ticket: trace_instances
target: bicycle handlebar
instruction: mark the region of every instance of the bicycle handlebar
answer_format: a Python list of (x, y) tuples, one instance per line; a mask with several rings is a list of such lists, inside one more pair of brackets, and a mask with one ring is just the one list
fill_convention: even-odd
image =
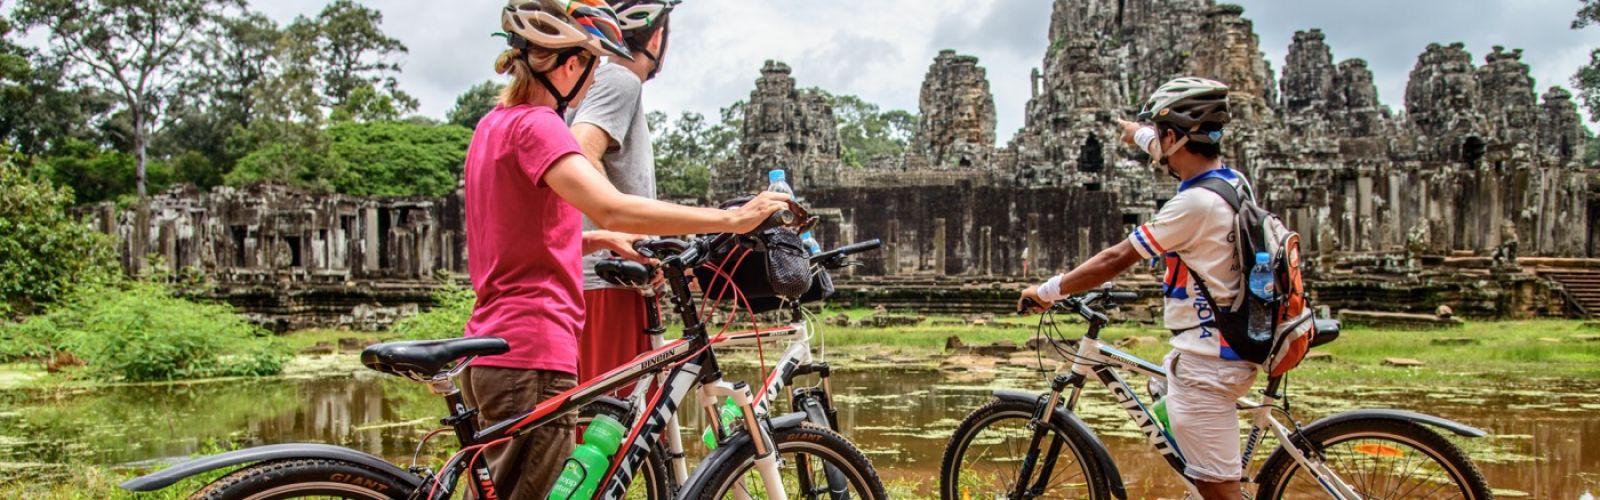
[(843, 258), (855, 254), (875, 250), (882, 246), (881, 240), (873, 239), (864, 242), (848, 245), (814, 255), (809, 258), (810, 265), (820, 265), (830, 268), (844, 267)]

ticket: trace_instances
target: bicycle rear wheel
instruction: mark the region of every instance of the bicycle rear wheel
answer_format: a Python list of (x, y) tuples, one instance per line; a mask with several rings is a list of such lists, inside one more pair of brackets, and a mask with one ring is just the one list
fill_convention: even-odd
[(1026, 481), (1022, 498), (1075, 499), (1079, 498), (1102, 499), (1111, 498), (1111, 487), (1097, 465), (1089, 446), (1090, 436), (1082, 435), (1072, 427), (1052, 422), (1038, 448), (1033, 451), (1037, 461), (1029, 477), (1021, 478), (1021, 465), (1029, 452), (1034, 432), (1028, 425), (1039, 403), (1011, 400), (994, 400), (968, 415), (957, 428), (945, 450), (940, 471), (940, 496), (944, 500), (991, 499), (1012, 498), (1019, 481)]
[(400, 479), (351, 462), (331, 459), (290, 459), (259, 463), (236, 471), (216, 480), (189, 498), (200, 500), (267, 500), (325, 498), (356, 500), (384, 500), (408, 498), (412, 492), (410, 486)]
[[(1325, 465), (1364, 498), (1448, 499), (1483, 500), (1494, 496), (1480, 472), (1459, 448), (1438, 433), (1420, 424), (1396, 419), (1361, 419), (1337, 423), (1309, 431), (1306, 436), (1321, 454)], [(1261, 469), (1257, 499), (1326, 498), (1326, 492), (1313, 474), (1280, 448), (1271, 455)]]

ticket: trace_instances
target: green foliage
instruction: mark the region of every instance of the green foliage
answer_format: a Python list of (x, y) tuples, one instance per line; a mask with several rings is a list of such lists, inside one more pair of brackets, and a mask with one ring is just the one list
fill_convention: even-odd
[(20, 0), (12, 14), (21, 27), (43, 27), (49, 34), (50, 44), (55, 53), (73, 63), (72, 67), (88, 77), (75, 79), (84, 85), (117, 97), (120, 105), (129, 115), (134, 153), (139, 158), (136, 183), (140, 196), (145, 194), (145, 167), (146, 149), (170, 102), (178, 98), (182, 90), (180, 74), (193, 63), (192, 48), (199, 33), (220, 18), (223, 10), (244, 5), (243, 0)]
[[(80, 140), (70, 140), (54, 150), (53, 155), (42, 158), (42, 164), (55, 184), (71, 188), (77, 204), (94, 203), (116, 199), (120, 196), (135, 192), (137, 183), (136, 170), (137, 159), (131, 154), (114, 150), (104, 150), (97, 146)], [(152, 163), (147, 168), (147, 181), (157, 190), (164, 188), (171, 176), (169, 167), (161, 163)], [(197, 168), (190, 164), (187, 168)]]
[(862, 167), (875, 158), (898, 156), (903, 153), (916, 133), (918, 122), (917, 115), (901, 110), (881, 111), (877, 105), (852, 95), (835, 95), (816, 88), (807, 90), (828, 97), (838, 124), (841, 159), (847, 166)]
[(289, 356), (271, 334), (247, 321), (229, 306), (188, 301), (177, 297), (167, 285), (137, 280), (118, 286), (90, 286), (81, 288), (45, 313), (0, 329), (0, 339), (4, 340), (7, 358), (29, 357), (58, 352), (71, 353), (86, 363), (84, 371), (94, 378), (109, 380), (146, 381), (228, 376), (259, 376), (279, 373)]
[(342, 123), (329, 128), (332, 170), (338, 173), (332, 184), (339, 193), (379, 196), (442, 196), (455, 191), (472, 133), (469, 129), (454, 125), (432, 126), (401, 122), (378, 122), (374, 123)]
[(707, 195), (711, 167), (720, 162), (730, 160), (737, 152), (740, 130), (725, 123), (712, 123), (699, 113), (685, 112), (671, 122), (663, 112), (653, 112), (647, 115), (647, 121), (654, 135), (653, 146), (655, 155), (657, 188), (660, 197), (671, 199), (701, 199)]
[(417, 108), (417, 100), (398, 89), (395, 76), (399, 71), (399, 65), (392, 59), (409, 51), (402, 42), (384, 33), (381, 28), (383, 17), (380, 11), (349, 0), (335, 0), (326, 6), (315, 19), (299, 18), (290, 27), (297, 44), (310, 44), (310, 63), (320, 77), (321, 90), (329, 107), (340, 108), (360, 89), (366, 87), (385, 94), (401, 116)]
[(477, 123), (498, 104), (500, 94), (505, 86), (497, 82), (491, 80), (483, 82), (472, 87), (457, 98), (455, 105), (447, 114), (447, 122), (474, 130)]
[(392, 325), (390, 331), (404, 339), (413, 340), (426, 340), (452, 338), (461, 336), (473, 310), (476, 300), (476, 294), (469, 288), (462, 287), (452, 282), (446, 282), (444, 286), (434, 292), (432, 296), (434, 304), (433, 308), (401, 320)]
[(266, 145), (241, 158), (235, 168), (225, 176), (225, 183), (234, 186), (240, 186), (252, 183), (266, 181), (286, 183), (318, 191), (332, 191), (332, 182), (326, 176), (328, 162), (322, 153), (299, 144), (289, 143), (276, 143)]
[[(1589, 112), (1590, 120), (1600, 121), (1600, 48), (1593, 48), (1590, 53), (1590, 61), (1576, 72), (1572, 78), (1571, 82), (1576, 91), (1576, 98)], [(1576, 14), (1571, 26), (1573, 30), (1583, 29), (1595, 24), (1600, 24), (1600, 0), (1582, 0), (1582, 7)]]
[(117, 273), (110, 239), (67, 217), (64, 209), (73, 200), (69, 190), (55, 188), (48, 182), (28, 177), (7, 158), (0, 157), (0, 323), (11, 312), (29, 313), (39, 304), (53, 301), (65, 296), (76, 286), (113, 280)]

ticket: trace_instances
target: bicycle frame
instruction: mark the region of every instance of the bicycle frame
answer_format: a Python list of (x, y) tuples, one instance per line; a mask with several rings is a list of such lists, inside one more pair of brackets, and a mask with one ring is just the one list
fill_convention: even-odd
[[(632, 424), (600, 486), (598, 497), (609, 500), (622, 498), (648, 451), (648, 443), (658, 441), (675, 417), (680, 404), (691, 388), (699, 387), (702, 401), (731, 397), (743, 410), (745, 429), (752, 434), (758, 453), (756, 463), (771, 498), (786, 499), (778, 473), (778, 459), (771, 435), (759, 422), (766, 419), (766, 406), (758, 404), (748, 385), (724, 381), (704, 325), (698, 316), (688, 289), (688, 279), (681, 267), (663, 265), (667, 279), (674, 292), (673, 301), (685, 324), (684, 337), (673, 341), (599, 377), (542, 402), (523, 414), (479, 430), (475, 422), (476, 411), (467, 408), (457, 387), (448, 379), (433, 382), (431, 389), (445, 398), (452, 414), (443, 422), (453, 427), (463, 450), (490, 445), (502, 440), (516, 437), (548, 424), (621, 387), (663, 370), (667, 371), (665, 384), (651, 401), (644, 416)], [(425, 492), (420, 490), (412, 497), (439, 500), (450, 498), (456, 480), (470, 466), (472, 486), (480, 499), (497, 499), (490, 468), (485, 461), (478, 461), (481, 447), (476, 454), (460, 453), (445, 464), (430, 483), (436, 485)], [(688, 261), (680, 254), (667, 260)]]
[[(832, 409), (831, 393), (826, 386), (829, 366), (812, 363), (809, 327), (803, 321), (767, 330), (753, 330), (730, 333), (711, 338), (712, 348), (752, 345), (765, 342), (791, 341), (764, 382), (762, 390), (756, 394), (755, 404), (760, 414), (770, 414), (771, 404), (796, 377), (812, 373), (824, 373), (824, 407)], [(668, 421), (665, 434), (667, 450), (673, 473), (680, 485), (687, 480), (688, 470), (678, 422), (675, 417)], [(656, 374), (647, 374), (637, 382), (628, 400), (635, 407), (641, 407), (648, 401)], [(720, 429), (720, 412), (717, 398), (702, 398), (701, 403), (707, 414), (713, 416), (710, 425)], [(653, 334), (651, 344), (659, 347), (668, 345), (659, 334)]]
[[(1183, 472), (1186, 466), (1182, 454), (1171, 434), (1160, 426), (1155, 416), (1121, 375), (1119, 369), (1166, 382), (1167, 376), (1164, 368), (1102, 343), (1099, 339), (1100, 331), (1107, 321), (1104, 315), (1086, 307), (1094, 299), (1084, 299), (1079, 312), (1089, 320), (1089, 330), (1079, 341), (1071, 365), (1060, 370), (1053, 380), (1049, 401), (1035, 416), (1034, 433), (1028, 454), (1024, 459), (1012, 498), (1024, 498), (1029, 485), (1024, 479), (1032, 477), (1032, 468), (1039, 462), (1038, 449), (1048, 429), (1048, 415), (1061, 401), (1062, 392), (1070, 388), (1064, 407), (1068, 413), (1074, 412), (1086, 381), (1091, 374), (1105, 386), (1154, 448), (1183, 481), (1190, 494), (1201, 498), (1196, 485)], [(1242, 457), (1242, 464), (1247, 470), (1263, 432), (1272, 432), (1281, 443), (1291, 443), (1290, 429), (1271, 414), (1277, 400), (1282, 398), (1278, 378), (1274, 377), (1269, 382), (1259, 403), (1242, 397), (1236, 404), (1237, 408), (1250, 414), (1252, 426)], [(1323, 488), (1338, 500), (1355, 500), (1361, 498), (1351, 486), (1326, 467), (1318, 457), (1307, 456), (1298, 446), (1283, 446), (1292, 457), (1315, 476)], [(1034, 487), (1041, 488), (1047, 483), (1061, 444), (1052, 442), (1050, 453), (1045, 456), (1041, 476)]]

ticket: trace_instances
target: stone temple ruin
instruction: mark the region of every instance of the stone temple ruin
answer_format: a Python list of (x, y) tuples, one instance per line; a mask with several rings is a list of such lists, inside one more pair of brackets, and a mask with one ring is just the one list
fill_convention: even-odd
[[(1230, 83), (1235, 121), (1225, 142), (1225, 159), (1255, 182), (1265, 204), (1304, 236), (1319, 302), (1338, 308), (1423, 312), (1445, 304), (1468, 316), (1516, 316), (1600, 313), (1600, 255), (1600, 169), (1581, 160), (1589, 135), (1569, 92), (1555, 86), (1539, 95), (1518, 50), (1495, 49), (1478, 66), (1462, 44), (1427, 46), (1411, 73), (1403, 111), (1380, 104), (1371, 72), (1360, 58), (1338, 61), (1316, 28), (1295, 33), (1280, 79), (1262, 55), (1254, 29), (1240, 7), (1203, 0), (1057, 0), (1052, 7), (1048, 54), (1033, 74), (1025, 124), (1008, 145), (995, 144), (995, 103), (978, 59), (944, 50), (933, 60), (920, 93), (920, 130), (903, 156), (870, 159), (862, 169), (842, 165), (836, 119), (824, 97), (797, 89), (790, 66), (771, 61), (762, 68), (748, 102), (738, 159), (713, 167), (710, 201), (764, 189), (766, 170), (784, 167), (801, 195), (825, 221), (817, 234), (824, 246), (881, 237), (888, 245), (840, 283), (861, 299), (932, 310), (998, 309), (1013, 296), (1008, 284), (1072, 267), (1149, 218), (1175, 190), (1175, 182), (1155, 174), (1142, 154), (1122, 145), (1113, 117), (1132, 117), (1144, 96), (1169, 77), (1194, 74)], [(441, 199), (378, 199), (306, 194), (277, 186), (200, 193), (181, 188), (153, 198), (148, 213), (95, 211), (96, 223), (132, 242), (132, 227), (148, 230), (143, 242), (125, 244), (124, 255), (160, 254), (168, 263), (201, 268), (216, 282), (217, 295), (282, 328), (331, 324), (379, 327), (409, 304), (424, 302), (438, 275), (465, 273), (461, 194)], [(1157, 289), (1152, 272), (1124, 283), (1149, 292)]]

